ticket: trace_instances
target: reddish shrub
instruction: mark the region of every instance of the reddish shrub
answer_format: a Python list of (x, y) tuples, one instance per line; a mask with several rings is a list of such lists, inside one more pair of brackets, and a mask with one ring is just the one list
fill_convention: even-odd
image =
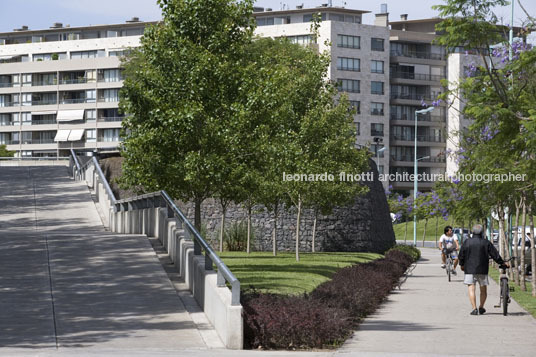
[(242, 300), (244, 321), (244, 328), (245, 348), (284, 349), (302, 349), (327, 347), (339, 344), (347, 337), (351, 330), (352, 325), (348, 317), (348, 311), (341, 309), (327, 307), (319, 301), (306, 296), (282, 296), (267, 294), (253, 294), (243, 296)]
[(413, 258), (408, 254), (400, 250), (395, 249), (391, 249), (393, 250), (389, 250), (385, 255), (385, 258), (399, 263), (403, 265), (404, 269), (404, 272), (413, 262)]

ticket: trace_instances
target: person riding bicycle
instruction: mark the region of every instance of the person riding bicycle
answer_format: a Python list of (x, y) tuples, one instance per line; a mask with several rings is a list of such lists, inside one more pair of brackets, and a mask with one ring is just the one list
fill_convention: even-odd
[(439, 244), (439, 248), (441, 252), (442, 263), (441, 268), (446, 268), (446, 256), (449, 252), (454, 260), (452, 274), (456, 275), (456, 269), (458, 262), (457, 252), (459, 249), (459, 245), (457, 236), (453, 234), (453, 228), (450, 226), (446, 226), (444, 229), (444, 234), (440, 237)]
[[(459, 255), (460, 264), (461, 270), (465, 272), (464, 282), (468, 287), (469, 298), (473, 309), (470, 314), (473, 315), (481, 315), (486, 312), (484, 305), (487, 298), (487, 292), (489, 265), (489, 260), (490, 256), (497, 264), (509, 267), (509, 264), (505, 262), (491, 242), (483, 237), (483, 229), (482, 225), (478, 224), (472, 228), (472, 237), (464, 242)], [(480, 304), (477, 310), (476, 299), (476, 283), (480, 284)]]

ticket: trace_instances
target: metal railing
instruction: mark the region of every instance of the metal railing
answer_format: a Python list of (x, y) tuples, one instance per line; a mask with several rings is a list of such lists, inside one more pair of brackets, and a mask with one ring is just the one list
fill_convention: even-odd
[[(417, 137), (417, 141), (422, 142), (435, 142), (440, 143), (445, 142), (445, 138), (441, 137), (442, 136), (422, 135), (418, 135)], [(390, 140), (409, 141), (414, 141), (415, 136), (411, 135), (411, 136), (391, 134), (390, 138), (392, 139)]]
[[(429, 115), (418, 115), (417, 121), (422, 122), (420, 121), (430, 122), (446, 123), (446, 118), (442, 116), (437, 116), (431, 115), (427, 114)], [(408, 116), (407, 114), (398, 115), (394, 114), (391, 114), (390, 120), (408, 121), (408, 120), (413, 122), (414, 120), (414, 114)]]
[(119, 116), (121, 117), (101, 117), (97, 118), (97, 121), (100, 122), (118, 122), (122, 121), (125, 117), (123, 116)]
[(396, 78), (407, 79), (416, 80), (431, 81), (438, 82), (442, 79), (445, 79), (445, 76), (415, 73), (401, 72), (396, 71), (390, 73), (391, 78)]
[(205, 262), (205, 270), (213, 270), (213, 263), (217, 269), (217, 287), (225, 287), (227, 282), (231, 287), (231, 305), (240, 305), (240, 282), (206, 241), (174, 202), (172, 198), (164, 190), (121, 200), (116, 199), (96, 158), (94, 157), (85, 164), (81, 166), (75, 152), (71, 149), (69, 164), (73, 177), (82, 177), (89, 167), (93, 166), (95, 171), (103, 185), (106, 193), (110, 201), (113, 212), (124, 211), (139, 209), (161, 207), (167, 208), (168, 218), (176, 218), (184, 230), (188, 237), (192, 238), (194, 243), (194, 255), (201, 255), (204, 250)]
[[(392, 154), (391, 158), (393, 161), (404, 162), (414, 162), (414, 157), (411, 155), (410, 157), (409, 155), (405, 156), (393, 156)], [(436, 163), (445, 163), (445, 158), (443, 157), (429, 157), (431, 158), (422, 159), (424, 158), (419, 159), (419, 162)]]
[(168, 214), (168, 218), (176, 218), (189, 237), (193, 238), (194, 246), (194, 255), (201, 255), (202, 249), (205, 253), (205, 270), (213, 270), (213, 263), (217, 269), (217, 287), (225, 287), (227, 282), (230, 284), (232, 297), (231, 305), (240, 305), (240, 282), (211, 247), (209, 243), (205, 241), (198, 231), (173, 201), (173, 200), (164, 190), (156, 192), (147, 194), (126, 199), (114, 202), (116, 206), (115, 211), (128, 210), (132, 205), (138, 208), (163, 207), (167, 208)]
[(429, 52), (421, 51), (407, 51), (391, 50), (390, 52), (390, 56), (394, 57), (396, 56), (414, 58), (428, 59), (437, 60), (446, 60), (446, 56), (445, 55), (437, 54)]

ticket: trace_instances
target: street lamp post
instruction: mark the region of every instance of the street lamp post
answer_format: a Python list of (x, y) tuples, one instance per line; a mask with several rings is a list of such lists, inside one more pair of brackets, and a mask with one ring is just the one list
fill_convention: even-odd
[(414, 151), (414, 246), (416, 246), (417, 232), (417, 225), (416, 207), (417, 189), (418, 185), (417, 178), (417, 160), (418, 162), (417, 155), (417, 122), (418, 114), (425, 114), (432, 111), (436, 108), (432, 106), (425, 109), (415, 111), (414, 117), (415, 125)]
[(383, 141), (383, 139), (378, 137), (376, 137), (372, 140), (374, 140), (376, 147), (375, 146), (376, 156), (376, 161), (378, 172), (379, 174), (379, 153), (384, 151), (386, 148), (385, 146), (380, 149), (379, 148), (380, 143), (384, 142)]

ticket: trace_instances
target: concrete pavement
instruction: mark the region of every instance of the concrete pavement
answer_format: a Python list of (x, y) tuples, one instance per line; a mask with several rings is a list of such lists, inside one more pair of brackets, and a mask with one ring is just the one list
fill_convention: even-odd
[(377, 312), (365, 320), (353, 337), (347, 341), (337, 354), (351, 355), (358, 351), (370, 355), (463, 355), (486, 356), (536, 356), (536, 320), (514, 301), (509, 306), (509, 316), (503, 316), (501, 310), (493, 307), (499, 300), (499, 286), (491, 280), (488, 289), (488, 297), (485, 307), (488, 313), (478, 316), (473, 316), (469, 314), (472, 309), (468, 299), (467, 289), (463, 282), (463, 274), (458, 267), (458, 275), (449, 283), (444, 269), (440, 268), (439, 249), (421, 248), (422, 258), (413, 273), (402, 286), (402, 290), (395, 290)]
[(0, 354), (14, 354), (13, 348), (24, 347), (43, 351), (70, 348), (82, 348), (87, 352), (95, 348), (126, 351), (191, 350), (208, 348), (169, 280), (146, 236), (113, 234), (104, 230), (87, 187), (83, 184), (68, 179), (66, 167), (1, 167), (0, 174)]

